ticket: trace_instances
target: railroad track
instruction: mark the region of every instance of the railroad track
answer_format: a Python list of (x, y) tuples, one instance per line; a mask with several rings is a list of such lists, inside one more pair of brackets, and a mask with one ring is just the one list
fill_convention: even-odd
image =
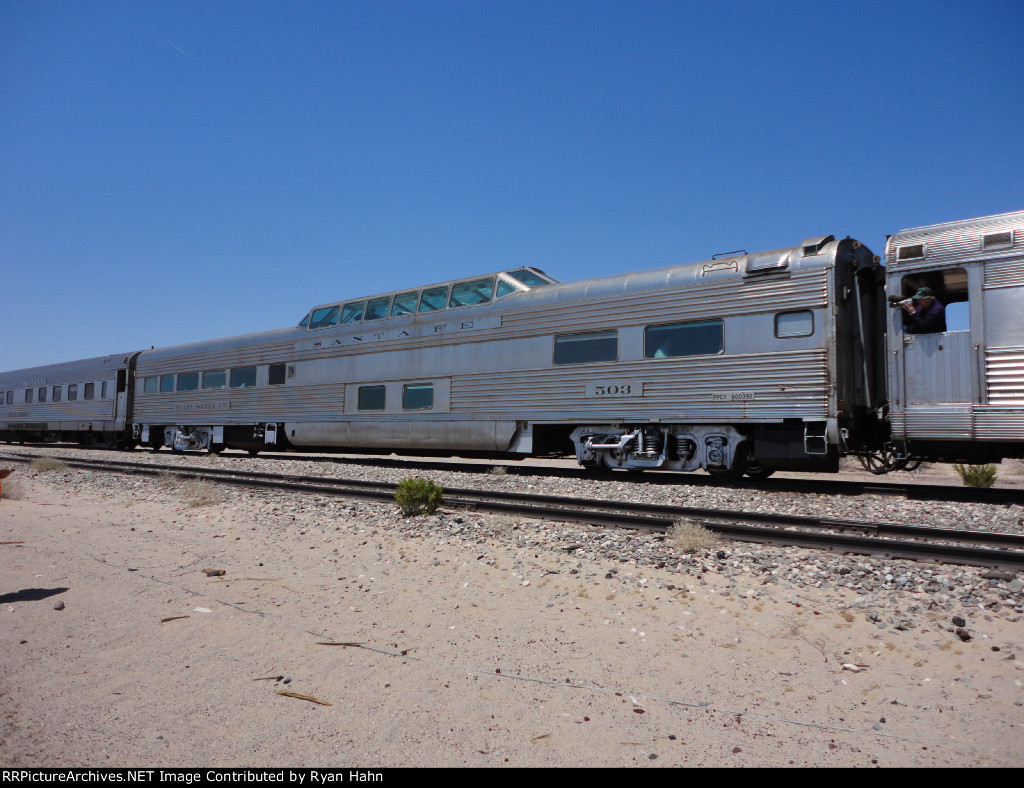
[[(900, 477), (900, 472), (868, 480), (791, 478), (775, 476), (766, 480), (741, 479), (725, 484), (701, 473), (685, 473), (650, 470), (640, 474), (628, 474), (630, 484), (727, 488), (744, 490), (849, 496), (874, 495), (901, 497), (909, 500), (1000, 505), (1024, 505), (1024, 489), (1006, 488), (973, 488), (956, 485), (938, 485), (894, 480)], [(516, 461), (485, 463), (470, 463), (456, 459), (442, 460), (420, 457), (414, 458), (384, 457), (372, 455), (354, 457), (335, 455), (311, 455), (292, 452), (272, 453), (260, 454), (261, 459), (288, 462), (329, 462), (342, 468), (347, 464), (406, 470), (413, 472), (438, 471), (488, 475), (496, 467), (503, 467), (505, 473), (516, 476), (536, 476), (577, 479), (627, 479), (623, 471), (603, 470), (587, 470), (576, 467), (549, 467), (520, 464)], [(228, 453), (218, 455), (224, 463), (243, 462), (253, 459), (246, 453)], [(209, 457), (206, 451), (186, 451), (181, 455), (195, 457)], [(54, 444), (25, 444), (40, 448), (52, 448)]]
[[(568, 497), (454, 488), (445, 488), (445, 506), (472, 510), (609, 527), (627, 528), (666, 533), (682, 518), (697, 522), (727, 538), (741, 541), (821, 549), (837, 552), (980, 566), (1016, 571), (1024, 569), (1024, 535), (846, 520), (799, 515), (732, 511), (692, 507), (591, 500), (584, 502)], [(69, 467), (136, 475), (168, 474), (254, 488), (393, 502), (396, 485), (389, 483), (213, 468), (208, 469), (152, 463), (137, 463), (98, 459), (82, 460), (62, 458)], [(16, 462), (31, 462), (33, 455), (3, 455)]]

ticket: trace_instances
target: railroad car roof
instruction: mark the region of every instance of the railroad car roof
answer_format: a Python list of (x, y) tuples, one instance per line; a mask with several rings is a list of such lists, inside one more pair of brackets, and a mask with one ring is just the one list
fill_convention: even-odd
[(37, 384), (33, 381), (50, 377), (55, 378), (60, 377), (72, 377), (80, 373), (99, 371), (113, 370), (124, 367), (133, 354), (138, 351), (129, 352), (27, 368), (5, 372), (0, 372), (0, 387), (10, 388), (29, 387)]

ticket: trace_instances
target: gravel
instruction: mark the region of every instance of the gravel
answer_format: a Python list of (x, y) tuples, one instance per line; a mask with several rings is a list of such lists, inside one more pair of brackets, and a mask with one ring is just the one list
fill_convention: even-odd
[[(692, 554), (678, 550), (670, 537), (511, 517), (442, 510), (437, 515), (402, 518), (395, 505), (266, 491), (223, 489), (224, 505), (253, 507), (255, 525), (278, 530), (311, 513), (319, 523), (346, 522), (345, 528), (379, 528), (408, 539), (471, 543), (480, 549), (480, 560), (488, 561), (488, 545), (502, 543), (533, 551), (554, 551), (574, 559), (574, 572), (589, 573), (596, 561), (616, 561), (624, 567), (657, 567), (679, 577), (680, 586), (706, 583), (707, 574), (720, 575), (736, 593), (756, 598), (760, 587), (793, 590), (810, 587), (851, 591), (849, 606), (882, 628), (903, 631), (918, 627), (925, 613), (944, 612), (965, 618), (968, 631), (973, 618), (1005, 617), (1016, 622), (1024, 612), (1024, 582), (1014, 574), (971, 567), (940, 565), (726, 541)], [(1018, 533), (1024, 532), (1024, 506), (941, 502), (926, 503), (876, 495), (838, 496), (681, 485), (677, 487), (615, 478), (571, 478), (503, 472), (477, 473), (439, 470), (413, 471), (397, 462), (364, 464), (348, 461), (249, 458), (236, 455), (218, 459), (137, 451), (131, 455), (111, 453), (103, 457), (149, 464), (178, 464), (199, 469), (218, 468), (392, 482), (419, 474), (443, 486), (560, 495), (581, 499), (599, 499), (820, 516), (824, 517)], [(70, 469), (50, 472), (69, 485), (103, 495), (129, 495), (141, 499), (175, 495), (175, 485), (165, 479), (102, 474)], [(17, 451), (64, 457), (96, 456), (95, 452), (58, 448), (36, 449), (17, 447)], [(638, 575), (622, 570), (623, 582), (639, 582)]]

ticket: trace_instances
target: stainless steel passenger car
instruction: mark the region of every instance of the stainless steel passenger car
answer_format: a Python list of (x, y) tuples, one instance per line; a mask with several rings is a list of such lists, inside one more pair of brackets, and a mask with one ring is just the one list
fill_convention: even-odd
[(0, 373), (0, 440), (11, 442), (75, 442), (85, 445), (112, 447), (125, 444), (129, 441), (128, 416), (131, 406), (131, 391), (128, 383), (137, 353), (125, 353), (116, 355)]
[(233, 446), (256, 451), (265, 446), (452, 453), (575, 454), (582, 465), (624, 468), (706, 469), (720, 475), (763, 474), (777, 468), (835, 468), (844, 443), (874, 437), (885, 390), (882, 362), (885, 303), (879, 259), (857, 241), (826, 236), (790, 248), (757, 254), (739, 253), (703, 262), (565, 284), (529, 268), (317, 306), (295, 328), (145, 352), (138, 359), (133, 427), (140, 442), (179, 448)]
[(887, 288), (891, 299), (905, 298), (921, 287), (929, 287), (946, 309), (947, 332), (914, 335), (905, 330), (899, 309), (893, 309), (888, 324), (888, 394), (893, 442), (909, 454), (979, 461), (1024, 456), (1024, 211), (904, 230), (890, 237), (886, 247)]
[[(318, 305), (292, 328), (1, 374), (0, 379), (0, 441), (61, 440), (106, 445), (259, 450), (268, 447), (421, 454), (574, 455), (583, 466), (628, 469), (706, 470), (722, 478), (766, 475), (777, 469), (834, 471), (842, 454), (859, 454), (874, 470), (888, 470), (914, 459), (992, 460), (1024, 453), (1024, 212), (902, 231), (888, 240), (885, 266), (860, 242), (825, 235), (788, 248), (753, 254), (739, 252), (696, 263), (563, 284), (531, 267)], [(925, 286), (946, 306), (949, 330), (934, 334), (908, 334), (897, 303)]]

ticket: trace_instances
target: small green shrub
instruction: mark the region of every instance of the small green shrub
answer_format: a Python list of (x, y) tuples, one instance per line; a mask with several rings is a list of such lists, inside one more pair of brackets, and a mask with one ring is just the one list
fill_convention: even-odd
[(953, 468), (961, 478), (965, 486), (981, 488), (987, 488), (992, 486), (996, 479), (996, 467), (994, 464), (980, 465), (968, 465), (954, 464)]
[(408, 517), (422, 513), (431, 514), (436, 512), (442, 501), (443, 491), (442, 487), (428, 480), (417, 477), (413, 478), (410, 477), (402, 480), (397, 486), (395, 498), (404, 516)]

